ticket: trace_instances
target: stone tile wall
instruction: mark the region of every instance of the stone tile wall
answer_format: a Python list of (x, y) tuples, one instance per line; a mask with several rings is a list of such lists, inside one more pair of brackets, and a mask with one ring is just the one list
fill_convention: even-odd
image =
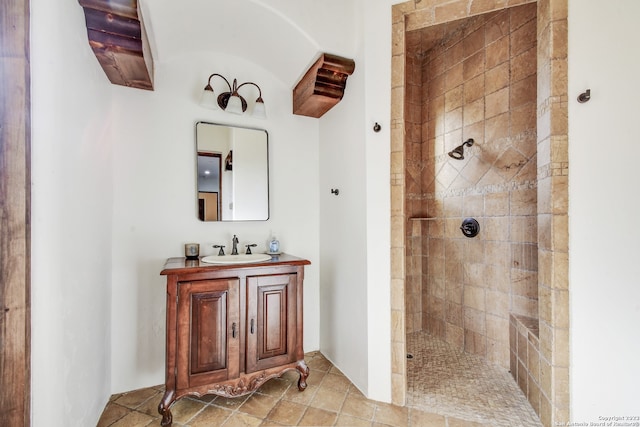
[[(405, 48), (410, 39), (407, 35), (414, 31), (465, 18), (530, 3), (537, 4), (537, 153), (538, 304), (540, 359), (540, 389), (539, 414), (544, 426), (563, 424), (569, 421), (569, 330), (568, 232), (567, 209), (568, 196), (567, 77), (567, 0), (413, 0), (392, 6), (391, 153), (391, 240), (392, 398), (394, 403), (403, 405), (406, 398), (406, 332), (405, 321), (413, 315), (406, 310), (405, 285), (411, 274), (406, 274), (409, 267), (415, 276), (416, 260), (409, 260), (413, 253), (422, 255), (423, 245), (417, 246), (408, 239), (409, 233), (422, 234), (408, 218), (415, 213), (407, 211), (414, 205), (410, 197), (406, 197), (405, 143), (406, 91)], [(421, 228), (425, 222), (417, 222)]]
[(510, 317), (510, 370), (513, 377), (531, 405), (536, 413), (540, 414), (541, 383), (540, 360), (539, 321), (537, 318), (533, 318), (512, 314)]
[(539, 317), (540, 369), (540, 417), (545, 427), (569, 422), (569, 290), (568, 267), (568, 130), (567, 107), (568, 100), (567, 87), (567, 42), (568, 32), (567, 19), (568, 9), (567, 0), (539, 0), (537, 33), (538, 43), (538, 93), (537, 97), (538, 167), (538, 209)]
[[(406, 325), (409, 332), (424, 329), (461, 349), (484, 357), (508, 369), (509, 363), (509, 312), (537, 318), (536, 94), (536, 4), (528, 4), (410, 32), (406, 35), (405, 180), (407, 212), (410, 217), (430, 217), (434, 220), (409, 221), (407, 232)], [(480, 223), (481, 233), (473, 239), (465, 238), (458, 228), (465, 217), (475, 217)], [(465, 148), (465, 159), (454, 160), (446, 154), (469, 138), (474, 138), (474, 146)]]

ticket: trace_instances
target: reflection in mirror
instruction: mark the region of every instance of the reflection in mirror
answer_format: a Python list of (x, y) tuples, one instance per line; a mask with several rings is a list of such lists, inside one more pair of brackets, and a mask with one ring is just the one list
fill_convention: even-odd
[(221, 218), (220, 205), (220, 196), (221, 180), (220, 173), (221, 155), (218, 153), (213, 153), (202, 151), (198, 151), (197, 164), (198, 177), (197, 178), (198, 204), (199, 219), (206, 221), (217, 221)]
[(203, 122), (197, 122), (196, 128), (198, 218), (203, 221), (224, 221), (265, 220), (269, 219), (268, 192), (268, 136), (265, 130), (234, 127)]

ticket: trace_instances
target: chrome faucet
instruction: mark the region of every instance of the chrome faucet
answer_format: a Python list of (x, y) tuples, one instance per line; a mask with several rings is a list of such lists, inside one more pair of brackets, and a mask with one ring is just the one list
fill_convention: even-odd
[(239, 240), (236, 235), (234, 235), (232, 241), (233, 246), (231, 255), (238, 255), (237, 245), (239, 242)]

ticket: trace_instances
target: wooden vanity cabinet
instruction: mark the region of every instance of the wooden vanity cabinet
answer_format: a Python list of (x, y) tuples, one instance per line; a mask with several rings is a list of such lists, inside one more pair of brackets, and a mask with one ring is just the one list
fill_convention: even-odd
[(167, 276), (166, 372), (165, 393), (157, 409), (163, 417), (160, 425), (167, 426), (172, 424), (171, 405), (183, 396), (213, 394), (229, 397), (239, 396), (253, 392), (269, 379), (280, 376), (286, 371), (296, 369), (300, 374), (298, 385), (300, 392), (305, 389), (309, 370), (304, 361), (303, 340), (303, 289), (304, 267), (309, 261), (284, 254), (265, 262), (236, 265), (215, 265), (173, 257), (167, 261), (161, 274)]

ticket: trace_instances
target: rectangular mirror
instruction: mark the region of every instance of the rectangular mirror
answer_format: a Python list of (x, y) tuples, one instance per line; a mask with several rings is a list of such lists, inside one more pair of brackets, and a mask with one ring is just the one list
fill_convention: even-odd
[(197, 211), (199, 219), (203, 221), (253, 221), (267, 220), (269, 216), (268, 136), (266, 130), (237, 127), (204, 122), (196, 122), (197, 180)]

